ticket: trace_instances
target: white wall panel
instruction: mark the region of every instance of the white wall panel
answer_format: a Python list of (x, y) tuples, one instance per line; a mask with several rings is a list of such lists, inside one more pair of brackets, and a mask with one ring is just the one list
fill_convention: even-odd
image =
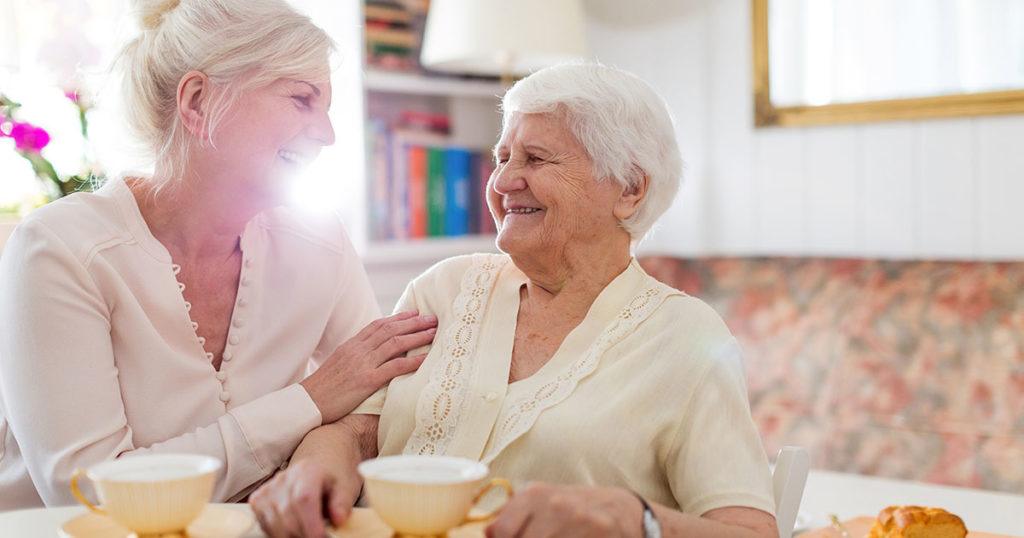
[(918, 204), (915, 195), (912, 159), (908, 157), (913, 153), (916, 129), (912, 123), (883, 123), (865, 127), (860, 158), (863, 199), (862, 207), (863, 255), (871, 257), (896, 258), (912, 258), (917, 242), (915, 211)]
[(807, 192), (803, 163), (803, 139), (801, 131), (789, 129), (771, 129), (759, 132), (754, 144), (753, 190), (755, 207), (754, 232), (758, 253), (785, 255), (794, 255), (806, 252), (807, 242)]
[(967, 119), (921, 121), (917, 126), (918, 141), (909, 158), (913, 159), (916, 179), (914, 186), (919, 206), (916, 225), (920, 231), (920, 241), (915, 253), (926, 258), (969, 258), (975, 256), (977, 235), (976, 187), (971, 120)]
[(978, 254), (984, 258), (1007, 259), (1024, 259), (1024, 117), (1018, 116), (981, 118), (977, 120), (977, 143), (979, 206), (979, 235)]
[(808, 251), (827, 256), (857, 256), (860, 252), (861, 163), (860, 154), (862, 128), (858, 126), (833, 126), (804, 130), (805, 181), (808, 193), (807, 220)]

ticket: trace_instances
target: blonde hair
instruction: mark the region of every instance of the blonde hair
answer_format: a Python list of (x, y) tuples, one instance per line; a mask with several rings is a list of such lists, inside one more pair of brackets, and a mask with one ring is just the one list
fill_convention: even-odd
[(229, 109), (243, 91), (267, 85), (281, 78), (300, 78), (316, 82), (327, 81), (330, 75), (329, 58), (336, 46), (327, 33), (283, 0), (136, 0), (135, 5), (142, 32), (123, 48), (116, 63), (122, 72), (123, 103), (129, 126), (154, 159), (158, 168), (166, 171), (164, 181), (179, 177), (188, 158), (189, 133), (181, 123), (177, 110), (177, 88), (182, 77), (191, 70), (200, 71), (207, 76), (211, 88), (211, 100), (205, 117), (203, 143), (212, 144), (213, 134)]
[(592, 159), (595, 175), (599, 181), (615, 180), (628, 189), (635, 189), (646, 175), (648, 182), (646, 195), (635, 212), (621, 223), (634, 242), (639, 241), (655, 222), (671, 205), (678, 191), (682, 178), (683, 165), (670, 112), (664, 101), (648, 83), (627, 72), (595, 63), (573, 63), (553, 66), (540, 70), (516, 83), (503, 97), (503, 135), (513, 113), (563, 113), (570, 129)]

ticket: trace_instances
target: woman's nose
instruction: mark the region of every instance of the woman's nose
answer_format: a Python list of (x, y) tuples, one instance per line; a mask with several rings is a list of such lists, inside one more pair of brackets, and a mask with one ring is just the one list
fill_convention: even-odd
[(492, 187), (498, 194), (505, 194), (516, 191), (525, 189), (527, 185), (523, 171), (523, 167), (516, 165), (514, 161), (510, 160), (495, 170), (492, 180)]
[(335, 134), (332, 123), (327, 112), (325, 110), (322, 114), (318, 114), (310, 128), (311, 132), (310, 136), (324, 146), (334, 145), (335, 141)]

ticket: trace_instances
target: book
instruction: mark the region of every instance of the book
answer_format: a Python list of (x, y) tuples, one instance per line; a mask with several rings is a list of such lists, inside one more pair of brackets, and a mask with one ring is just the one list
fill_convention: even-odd
[(408, 47), (410, 50), (418, 44), (418, 37), (411, 29), (393, 28), (381, 28), (373, 26), (367, 26), (364, 30), (366, 41), (368, 45), (387, 45), (399, 47)]
[(446, 234), (445, 228), (446, 194), (445, 159), (445, 149), (440, 147), (428, 147), (427, 152), (427, 196), (426, 200), (427, 212), (427, 235), (431, 237), (442, 236)]
[(444, 145), (447, 141), (447, 136), (416, 128), (397, 127), (390, 130), (391, 158), (390, 169), (393, 176), (390, 205), (392, 236), (399, 239), (426, 237), (427, 168), (426, 147)]
[(389, 208), (391, 182), (394, 176), (391, 169), (391, 160), (389, 156), (389, 133), (383, 121), (374, 119), (368, 122), (368, 149), (370, 153), (370, 188), (368, 193), (370, 213), (370, 238), (377, 240), (389, 239), (393, 237), (389, 220), (390, 206)]
[(469, 150), (459, 147), (450, 147), (446, 150), (444, 159), (445, 171), (445, 218), (444, 235), (449, 236), (466, 235), (469, 231), (470, 192), (471, 172), (471, 154)]
[(394, 5), (371, 3), (367, 2), (364, 7), (364, 16), (367, 21), (383, 21), (397, 23), (408, 24), (412, 21), (413, 13), (400, 6)]
[(428, 211), (427, 207), (428, 191), (428, 151), (426, 147), (415, 145), (406, 145), (405, 150), (408, 161), (408, 174), (407, 179), (408, 193), (406, 202), (408, 206), (408, 238), (423, 238), (428, 236)]

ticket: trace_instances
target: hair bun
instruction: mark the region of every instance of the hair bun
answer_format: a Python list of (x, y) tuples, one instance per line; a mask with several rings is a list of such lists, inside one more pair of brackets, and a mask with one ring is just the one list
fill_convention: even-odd
[(143, 29), (148, 30), (152, 30), (156, 29), (162, 24), (163, 18), (166, 14), (175, 9), (179, 5), (181, 0), (137, 0), (136, 4), (139, 12), (139, 16)]

